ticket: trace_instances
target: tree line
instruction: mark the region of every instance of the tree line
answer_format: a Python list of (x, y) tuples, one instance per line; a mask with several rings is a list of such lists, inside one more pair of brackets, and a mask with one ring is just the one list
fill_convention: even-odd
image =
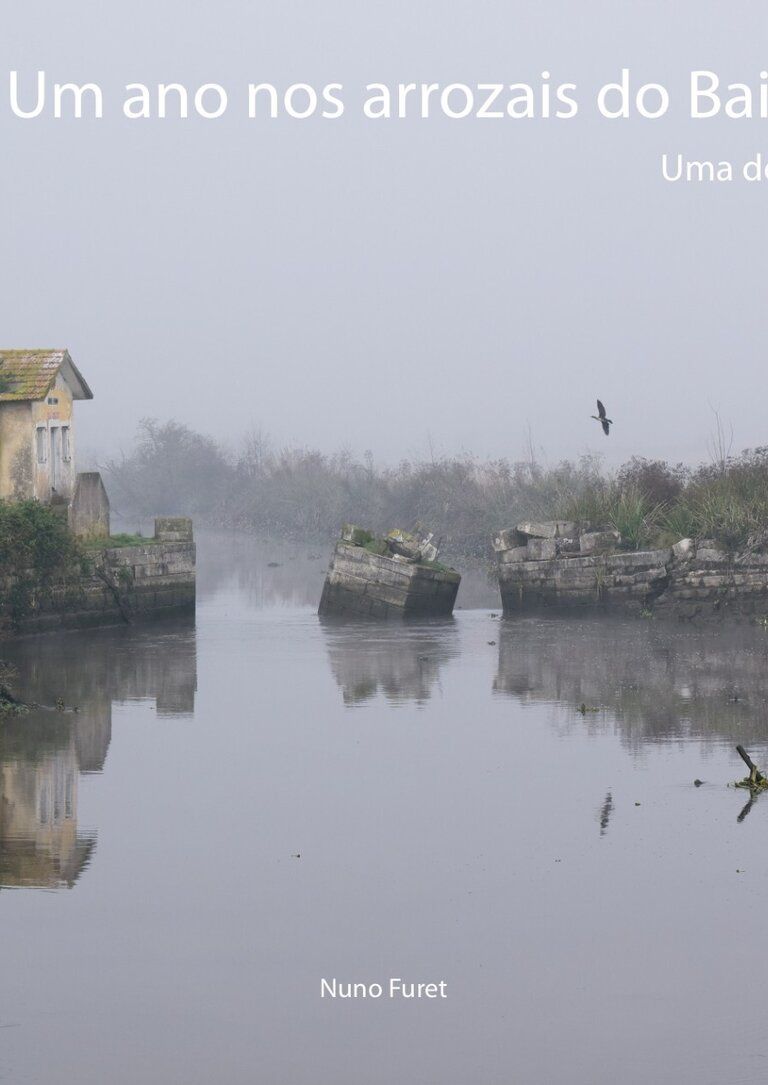
[(768, 448), (750, 449), (736, 456), (722, 455), (695, 467), (635, 457), (616, 471), (605, 470), (599, 457), (588, 455), (546, 466), (534, 458), (481, 460), (468, 454), (404, 461), (394, 465), (377, 465), (369, 452), (358, 458), (346, 449), (331, 453), (298, 446), (278, 447), (263, 433), (250, 433), (234, 451), (176, 421), (143, 420), (132, 448), (102, 465), (113, 505), (122, 516), (192, 515), (198, 522), (296, 539), (329, 539), (336, 536), (342, 523), (353, 522), (378, 532), (421, 524), (441, 538), (446, 551), (456, 557), (487, 557), (491, 533), (524, 519), (560, 517), (617, 527), (630, 547), (665, 543), (687, 535), (712, 537), (728, 547), (737, 548), (768, 524)]

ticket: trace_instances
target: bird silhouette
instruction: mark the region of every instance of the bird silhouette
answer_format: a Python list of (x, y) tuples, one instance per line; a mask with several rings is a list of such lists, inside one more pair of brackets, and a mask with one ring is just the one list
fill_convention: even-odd
[(595, 420), (601, 423), (604, 434), (608, 436), (610, 432), (610, 427), (613, 423), (611, 419), (607, 418), (606, 414), (606, 410), (601, 400), (597, 399), (598, 416), (590, 416)]

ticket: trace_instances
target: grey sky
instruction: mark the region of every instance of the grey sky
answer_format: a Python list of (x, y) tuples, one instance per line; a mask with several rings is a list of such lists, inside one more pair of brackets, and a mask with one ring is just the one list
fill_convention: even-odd
[[(106, 450), (129, 441), (141, 416), (172, 417), (232, 442), (255, 426), (284, 441), (371, 451), (379, 459), (464, 449), (491, 456), (522, 454), (528, 426), (550, 460), (596, 449), (617, 463), (635, 453), (677, 459), (705, 458), (715, 407), (734, 428), (734, 448), (768, 443), (764, 396), (768, 309), (765, 303), (768, 184), (670, 185), (659, 176), (661, 153), (741, 161), (768, 148), (768, 121), (688, 120), (687, 81), (691, 67), (755, 85), (768, 62), (768, 16), (762, 3), (691, 0), (669, 2), (435, 2), (423, 0), (291, 2), (143, 0), (128, 3), (31, 1), (5, 6), (0, 54), (2, 346), (68, 346), (97, 396), (78, 408), (81, 442)], [(572, 121), (367, 121), (358, 109), (366, 82), (537, 82), (543, 69), (579, 87), (580, 115)], [(52, 81), (98, 81), (105, 91), (105, 118), (98, 122), (12, 119), (7, 106), (7, 73), (13, 67), (29, 79), (42, 67)], [(124, 83), (220, 81), (230, 93), (230, 111), (218, 121), (125, 121), (120, 114)], [(339, 121), (247, 121), (244, 103), (249, 82), (343, 82), (347, 113)], [(659, 121), (606, 121), (595, 113), (594, 92), (627, 66), (639, 82), (662, 81), (674, 96), (670, 114)], [(617, 424), (608, 442), (590, 418), (598, 394)]]

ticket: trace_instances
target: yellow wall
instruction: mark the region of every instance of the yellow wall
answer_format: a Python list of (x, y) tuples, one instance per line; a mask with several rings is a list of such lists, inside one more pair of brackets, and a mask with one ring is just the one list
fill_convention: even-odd
[[(52, 388), (43, 400), (31, 402), (0, 402), (0, 497), (18, 499), (33, 497), (45, 502), (51, 499), (51, 485), (50, 470), (51, 446), (50, 431), (52, 427), (69, 426), (69, 460), (61, 462), (61, 471), (56, 490), (64, 499), (71, 496), (74, 480), (74, 442), (72, 428), (72, 396), (68, 387), (59, 375)], [(45, 462), (37, 463), (36, 432), (38, 427), (45, 427), (44, 444)], [(57, 399), (57, 403), (48, 403), (48, 399)]]

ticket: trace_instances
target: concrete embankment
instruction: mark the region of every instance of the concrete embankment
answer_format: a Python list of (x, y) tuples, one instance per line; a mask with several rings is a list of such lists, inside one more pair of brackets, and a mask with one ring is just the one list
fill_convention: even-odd
[(119, 623), (195, 608), (195, 547), (191, 521), (185, 518), (163, 518), (155, 520), (155, 536), (134, 545), (109, 545), (88, 547), (82, 562), (53, 578), (41, 578), (31, 570), (25, 574), (0, 577), (0, 626), (10, 633), (24, 634)]
[(686, 619), (731, 615), (740, 618), (756, 618), (768, 614), (768, 553), (749, 551), (739, 554), (727, 554), (711, 540), (681, 540), (674, 547), (639, 551), (621, 550), (622, 540), (618, 532), (606, 529), (594, 531), (566, 521), (547, 521), (540, 523), (522, 523), (515, 530), (499, 532), (492, 541), (497, 554), (499, 583), (505, 615), (554, 608), (576, 608), (640, 610)]

